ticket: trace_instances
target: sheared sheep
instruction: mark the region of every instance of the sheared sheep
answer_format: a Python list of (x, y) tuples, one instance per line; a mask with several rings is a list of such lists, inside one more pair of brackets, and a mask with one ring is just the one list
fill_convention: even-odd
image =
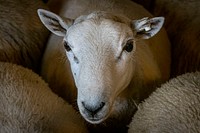
[(138, 107), (138, 111), (136, 112), (130, 125), (129, 133), (164, 133), (162, 132), (169, 133), (181, 133), (185, 132), (190, 133), (196, 133), (200, 131), (200, 71), (195, 73), (188, 73), (173, 79), (159, 88), (147, 99)]
[[(87, 0), (89, 1), (80, 0), (76, 1), (70, 0), (63, 4), (62, 14), (68, 18), (62, 18), (51, 12), (40, 9), (38, 13), (43, 24), (51, 31), (62, 38), (51, 37), (43, 61), (42, 75), (50, 85), (60, 93), (64, 94), (65, 98), (72, 95), (69, 99), (75, 99), (76, 91), (68, 63), (70, 62), (72, 73), (77, 89), (77, 103), (80, 112), (87, 122), (94, 124), (100, 124), (95, 127), (100, 127), (106, 125), (111, 129), (111, 127), (117, 131), (129, 122), (135, 110), (134, 102), (139, 102), (146, 97), (153, 91), (153, 86), (165, 81), (169, 78), (170, 64), (170, 45), (166, 34), (164, 30), (159, 31), (164, 21), (164, 17), (148, 18), (152, 17), (144, 8), (128, 0), (123, 1), (119, 0), (103, 0), (100, 2), (97, 0)], [(68, 85), (73, 87), (68, 91)], [(65, 57), (66, 53), (69, 61)], [(152, 36), (159, 32), (155, 37)], [(59, 60), (63, 57), (63, 61)]]
[(60, 133), (69, 132), (78, 133), (82, 133), (86, 132), (86, 128), (83, 121), (80, 117), (71, 106), (65, 102), (55, 94), (51, 90), (45, 82), (36, 74), (30, 70), (14, 64), (0, 62), (0, 133), (20, 133), (24, 132), (29, 133), (42, 133), (46, 132), (49, 133), (51, 132), (56, 133), (56, 132)]
[(33, 0), (29, 1), (25, 0), (0, 0), (0, 61), (9, 62), (16, 63), (14, 64), (19, 64), (32, 69), (36, 72), (39, 72), (40, 69), (41, 59), (43, 55), (45, 49), (45, 45), (49, 32), (40, 22), (38, 15), (37, 17), (37, 12), (36, 12), (38, 8), (46, 8), (47, 10), (47, 5), (43, 4), (41, 0)]

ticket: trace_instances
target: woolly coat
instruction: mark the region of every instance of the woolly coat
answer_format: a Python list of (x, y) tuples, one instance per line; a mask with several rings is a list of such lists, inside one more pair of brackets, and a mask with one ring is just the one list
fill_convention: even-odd
[(132, 121), (130, 125), (129, 133), (163, 133), (161, 132), (170, 133), (179, 133), (188, 132), (195, 133), (200, 131), (200, 75), (200, 71), (195, 73), (188, 73), (173, 79), (159, 88), (143, 103), (139, 105), (138, 110), (134, 116)]
[(24, 132), (29, 133), (41, 133), (45, 132), (49, 133), (52, 132), (56, 133), (56, 132), (60, 133), (69, 132), (75, 133), (79, 132), (82, 133), (86, 132), (85, 126), (82, 120), (75, 111), (72, 107), (63, 100), (53, 93), (51, 91), (47, 84), (36, 74), (31, 71), (20, 66), (15, 65), (7, 63), (0, 63), (0, 133), (20, 133)]
[(22, 65), (29, 68), (33, 69), (35, 72), (39, 72), (40, 68), (41, 59), (46, 45), (46, 41), (48, 37), (49, 33), (49, 32), (43, 25), (40, 21), (38, 16), (37, 13), (37, 9), (39, 8), (43, 8), (47, 9), (47, 5), (43, 4), (41, 0), (35, 0), (31, 1), (23, 0), (0, 0), (0, 61), (9, 62)]

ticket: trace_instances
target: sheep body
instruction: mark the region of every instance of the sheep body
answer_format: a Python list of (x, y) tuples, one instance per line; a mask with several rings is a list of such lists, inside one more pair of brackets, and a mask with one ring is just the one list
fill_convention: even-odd
[(0, 24), (0, 61), (9, 62), (16, 63), (14, 64), (19, 64), (32, 69), (36, 72), (39, 72), (40, 68), (41, 59), (46, 45), (45, 45), (47, 38), (49, 34), (48, 30), (41, 24), (37, 15), (37, 9), (39, 8), (43, 8), (47, 9), (47, 5), (43, 4), (41, 0), (25, 1), (27, 0), (11, 0), (3, 1), (5, 0), (0, 0)]
[(55, 132), (62, 133), (67, 132), (71, 132), (75, 133), (80, 132), (86, 132), (83, 121), (78, 115), (73, 108), (52, 92), (46, 83), (36, 74), (30, 70), (10, 63), (4, 63), (0, 62), (0, 132), (4, 133), (8, 133), (15, 132), (15, 133), (28, 132), (32, 133)]
[[(121, 89), (127, 88), (120, 94), (116, 94), (117, 98), (113, 98), (117, 89), (112, 92), (108, 89), (103, 97), (107, 97), (112, 94), (108, 99), (112, 99), (114, 104), (112, 110), (111, 117), (108, 121), (104, 121), (102, 125), (108, 125), (113, 122), (112, 126), (116, 129), (116, 124), (120, 125), (127, 124), (133, 114), (135, 109), (134, 100), (138, 102), (147, 97), (149, 93), (153, 91), (152, 86), (157, 85), (156, 83), (161, 81), (162, 82), (169, 78), (170, 66), (170, 45), (164, 29), (163, 29), (155, 36), (148, 40), (140, 40), (136, 42), (137, 46), (136, 50), (136, 54), (132, 56), (132, 60), (136, 65), (136, 67), (127, 67), (127, 71), (135, 69), (134, 74), (130, 74), (132, 78), (124, 80), (125, 74), (119, 78), (119, 74), (123, 69), (114, 71), (115, 64), (114, 66), (109, 59), (112, 59), (114, 55), (112, 56), (108, 54), (111, 46), (111, 44), (107, 50), (101, 48), (103, 44), (109, 45), (106, 43), (99, 43), (99, 49), (91, 48), (92, 44), (89, 47), (94, 50), (86, 51), (84, 45), (94, 41), (94, 45), (97, 41), (107, 40), (106, 37), (98, 40), (93, 38), (93, 40), (87, 42), (81, 41), (75, 44), (82, 46), (82, 51), (76, 54), (81, 54), (85, 51), (85, 60), (87, 53), (90, 53), (91, 57), (95, 57), (91, 52), (98, 51), (94, 54), (98, 55), (101, 50), (108, 53), (103, 53), (97, 57), (101, 57), (101, 67), (107, 67), (109, 70), (102, 70), (104, 74), (94, 76), (93, 75), (83, 78), (87, 84), (92, 79), (99, 78), (98, 87), (87, 87), (93, 89), (84, 96), (86, 97), (93, 98), (97, 96), (94, 100), (87, 100), (91, 102), (96, 102), (98, 98), (102, 93), (96, 93), (103, 91), (99, 89), (95, 93), (94, 90), (100, 88), (104, 89), (108, 88), (115, 89), (113, 86), (121, 82), (122, 80), (118, 82), (114, 81), (115, 79), (119, 80), (122, 77), (125, 82), (131, 81), (125, 85), (120, 85), (125, 87), (117, 87)], [(70, 68), (69, 62), (66, 58), (66, 52), (63, 43), (63, 39), (52, 34), (47, 44), (47, 48), (42, 63), (42, 69), (41, 74), (45, 80), (49, 83), (52, 90), (73, 104), (76, 99), (76, 89)], [(132, 20), (139, 19), (143, 17), (151, 17), (153, 16), (140, 6), (130, 1), (123, 1), (123, 3), (119, 0), (102, 0), (100, 4), (98, 0), (90, 0), (86, 1), (82, 0), (69, 0), (62, 3), (63, 7), (61, 8), (60, 15), (69, 18), (75, 18), (81, 15), (89, 14), (90, 17), (100, 14), (99, 10), (102, 11), (110, 12), (115, 15), (122, 14), (128, 17)], [(79, 40), (82, 36), (88, 34), (78, 35), (84, 32), (84, 25), (75, 36), (74, 40)], [(88, 72), (91, 72), (98, 73), (98, 70), (95, 70), (98, 65), (94, 65)], [(84, 20), (81, 20), (88, 15), (75, 19), (75, 25)], [(99, 21), (103, 20), (103, 14), (95, 17), (100, 19)], [(93, 80), (90, 83), (91, 86), (98, 80)], [(82, 61), (85, 65), (93, 61), (90, 61), (86, 62)], [(85, 73), (86, 77), (87, 75), (86, 71), (81, 70), (80, 72)], [(99, 37), (105, 36), (108, 32), (107, 33), (99, 35)], [(102, 65), (107, 58), (107, 64)], [(83, 68), (88, 69), (92, 64), (87, 67), (80, 67)], [(113, 66), (112, 70), (106, 66)], [(103, 59), (103, 54), (107, 55)], [(102, 85), (107, 83), (111, 85)], [(42, 16), (42, 12), (38, 14)], [(105, 83), (101, 81), (105, 79)], [(45, 19), (49, 17), (44, 16)], [(108, 59), (109, 55), (112, 57)], [(50, 19), (54, 21), (56, 19)], [(126, 20), (122, 20), (122, 24), (123, 22)], [(88, 30), (93, 28), (87, 28)], [(112, 73), (109, 76), (108, 73)], [(115, 121), (111, 119), (117, 119)], [(120, 123), (119, 121), (125, 121)], [(116, 26), (120, 27), (121, 25)], [(94, 58), (93, 60), (96, 63)], [(97, 95), (94, 95), (93, 92)], [(112, 47), (116, 47), (116, 45)]]
[(200, 99), (200, 71), (195, 73), (190, 73), (179, 76), (176, 78), (172, 79), (167, 83), (163, 84), (162, 87), (157, 89), (152, 95), (139, 105), (138, 110), (135, 114), (131, 123), (129, 126), (129, 133), (158, 133), (163, 132), (170, 133), (174, 133), (191, 132), (196, 133), (200, 131), (200, 103), (199, 105)]

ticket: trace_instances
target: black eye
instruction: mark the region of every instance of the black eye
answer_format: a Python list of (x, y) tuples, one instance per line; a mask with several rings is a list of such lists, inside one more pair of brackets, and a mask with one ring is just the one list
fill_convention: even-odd
[(126, 44), (123, 49), (127, 51), (127, 52), (131, 52), (133, 49), (133, 40), (128, 40)]
[(67, 52), (71, 51), (71, 49), (68, 44), (68, 43), (64, 41), (64, 46)]

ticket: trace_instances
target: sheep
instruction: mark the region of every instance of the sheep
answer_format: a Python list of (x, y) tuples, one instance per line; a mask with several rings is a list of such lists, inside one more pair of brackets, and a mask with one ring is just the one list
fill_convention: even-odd
[[(174, 78), (177, 74), (178, 75), (188, 72), (191, 72), (200, 71), (200, 46), (199, 44), (200, 40), (199, 36), (200, 28), (199, 24), (200, 22), (200, 11), (199, 7), (200, 5), (200, 1), (198, 0), (187, 1), (185, 0), (174, 0), (170, 2), (169, 2), (165, 0), (162, 2), (157, 0), (155, 4), (156, 8), (154, 10), (155, 14), (161, 14), (160, 10), (164, 13), (161, 13), (166, 16), (166, 27), (168, 34), (169, 32), (169, 37), (172, 43), (172, 71), (172, 75)], [(172, 17), (176, 19), (171, 19)], [(170, 24), (173, 23), (173, 25)]]
[(177, 76), (185, 73), (190, 72), (200, 71), (200, 46), (199, 44), (200, 40), (199, 36), (200, 30), (200, 25), (199, 27), (200, 20), (199, 15), (200, 17), (200, 1), (198, 0), (165, 0), (148, 0), (150, 6), (151, 4), (151, 9), (149, 8), (155, 16), (156, 15), (160, 15), (164, 16), (166, 21), (165, 26), (167, 32), (169, 36), (169, 38), (172, 44), (172, 69), (171, 67), (172, 72), (171, 73), (172, 77), (176, 77)]
[(135, 114), (131, 123), (129, 126), (129, 133), (163, 133), (161, 132), (170, 133), (180, 133), (187, 132), (196, 133), (200, 131), (200, 76), (200, 72), (193, 73), (187, 73), (172, 79), (167, 83), (164, 84), (154, 92), (144, 102), (139, 105), (138, 110)]
[(45, 133), (45, 132), (49, 133), (51, 132), (56, 133), (56, 132), (60, 133), (69, 132), (78, 133), (83, 133), (87, 132), (87, 130), (83, 120), (78, 114), (72, 107), (72, 106), (67, 103), (62, 99), (52, 92), (46, 83), (42, 80), (40, 76), (39, 76), (31, 70), (15, 64), (0, 62), (0, 133), (20, 133), (24, 132), (29, 133)]
[(46, 5), (40, 0), (33, 0), (29, 1), (25, 0), (5, 0), (7, 1), (0, 0), (0, 61), (7, 62), (15, 63), (34, 70), (35, 72), (39, 73), (40, 69), (41, 59), (43, 55), (45, 49), (47, 38), (48, 40), (49, 31), (41, 24), (36, 12), (38, 8), (43, 8), (48, 9)]
[[(125, 128), (130, 121), (135, 109), (135, 103), (139, 102), (149, 95), (154, 90), (154, 86), (158, 85), (162, 82), (166, 81), (169, 77), (170, 67), (170, 45), (166, 33), (163, 28), (160, 32), (164, 19), (163, 17), (147, 18), (152, 16), (142, 7), (130, 1), (110, 0), (102, 0), (100, 4), (98, 0), (78, 1), (70, 0), (63, 4), (63, 9), (61, 9), (61, 15), (66, 16), (63, 18), (47, 10), (39, 9), (38, 14), (43, 24), (53, 33), (60, 37), (56, 37), (52, 35), (48, 43), (42, 63), (42, 70), (41, 74), (55, 92), (63, 97), (67, 100), (72, 100), (71, 103), (74, 104), (73, 99), (77, 100), (77, 105), (81, 114), (87, 122), (92, 124), (96, 127), (93, 129), (103, 130), (104, 127), (118, 131)], [(158, 31), (160, 31), (156, 36), (152, 38)], [(77, 97), (76, 94), (76, 87), (77, 89)]]

